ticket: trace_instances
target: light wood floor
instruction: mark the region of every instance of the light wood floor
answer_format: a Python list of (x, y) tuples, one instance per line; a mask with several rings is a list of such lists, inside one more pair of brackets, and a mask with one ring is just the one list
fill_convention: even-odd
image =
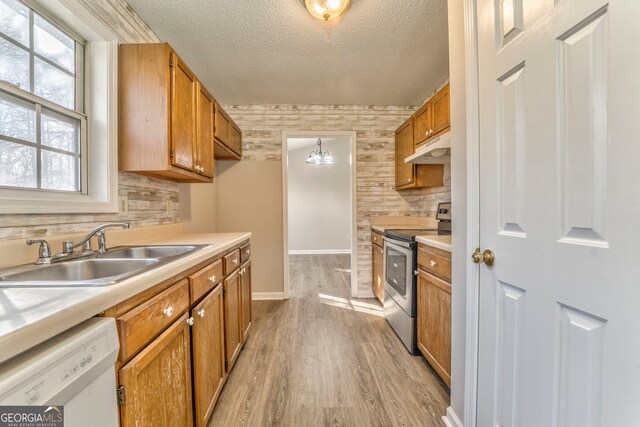
[(250, 335), (222, 392), (210, 422), (212, 426), (443, 426), (440, 416), (444, 415), (449, 400), (448, 390), (422, 357), (410, 355), (382, 316), (380, 303), (374, 299), (352, 300), (349, 289), (350, 269), (349, 255), (297, 255), (290, 257), (290, 299), (286, 301), (255, 301), (253, 326)]

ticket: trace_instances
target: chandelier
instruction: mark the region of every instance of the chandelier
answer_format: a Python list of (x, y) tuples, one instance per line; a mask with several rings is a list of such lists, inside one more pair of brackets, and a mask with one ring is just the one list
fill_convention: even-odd
[(317, 165), (330, 164), (334, 163), (333, 159), (328, 150), (322, 152), (322, 145), (321, 138), (318, 138), (317, 144), (319, 149), (310, 152), (309, 156), (305, 162), (307, 164)]
[(303, 0), (307, 9), (311, 15), (319, 19), (323, 19), (327, 21), (340, 15), (348, 6), (351, 0)]

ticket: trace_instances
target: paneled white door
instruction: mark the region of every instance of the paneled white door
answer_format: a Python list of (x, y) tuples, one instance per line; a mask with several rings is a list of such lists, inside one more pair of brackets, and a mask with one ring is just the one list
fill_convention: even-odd
[(492, 249), (496, 257), (494, 266), (480, 265), (480, 317), (477, 426), (640, 426), (640, 0), (478, 0), (478, 51), (480, 95), (480, 239), (483, 249)]

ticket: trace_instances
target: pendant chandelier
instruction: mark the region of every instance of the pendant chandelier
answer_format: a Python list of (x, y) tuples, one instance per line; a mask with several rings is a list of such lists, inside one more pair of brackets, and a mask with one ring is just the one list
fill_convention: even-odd
[(305, 162), (307, 164), (317, 165), (330, 164), (334, 163), (333, 159), (328, 150), (322, 152), (322, 145), (321, 138), (318, 138), (317, 144), (319, 148), (311, 152), (310, 152), (309, 156)]
[(351, 0), (304, 0), (304, 4), (311, 15), (319, 19), (323, 19), (327, 21), (340, 15), (348, 6)]

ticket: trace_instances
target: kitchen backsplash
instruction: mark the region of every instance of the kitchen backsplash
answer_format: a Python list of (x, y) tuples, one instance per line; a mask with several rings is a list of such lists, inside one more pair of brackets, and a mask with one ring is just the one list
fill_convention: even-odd
[(377, 215), (435, 216), (438, 202), (450, 200), (450, 164), (445, 165), (443, 187), (396, 192), (394, 188), (395, 180), (395, 149), (394, 136), (396, 128), (406, 120), (417, 108), (408, 106), (337, 106), (301, 105), (259, 105), (237, 106), (229, 105), (224, 107), (243, 130), (243, 156), (244, 160), (282, 160), (282, 131), (356, 131), (357, 182), (358, 280), (360, 288), (370, 287), (371, 275), (370, 216)]
[[(58, 235), (73, 232), (83, 232), (104, 221), (123, 220), (129, 221), (135, 227), (179, 222), (179, 196), (177, 184), (126, 173), (120, 173), (118, 194), (128, 198), (128, 212), (123, 214), (97, 214), (15, 215), (0, 215), (0, 240)], [(156, 42), (160, 40), (124, 0), (81, 0), (95, 17), (106, 23), (117, 35), (121, 43), (148, 42)]]

